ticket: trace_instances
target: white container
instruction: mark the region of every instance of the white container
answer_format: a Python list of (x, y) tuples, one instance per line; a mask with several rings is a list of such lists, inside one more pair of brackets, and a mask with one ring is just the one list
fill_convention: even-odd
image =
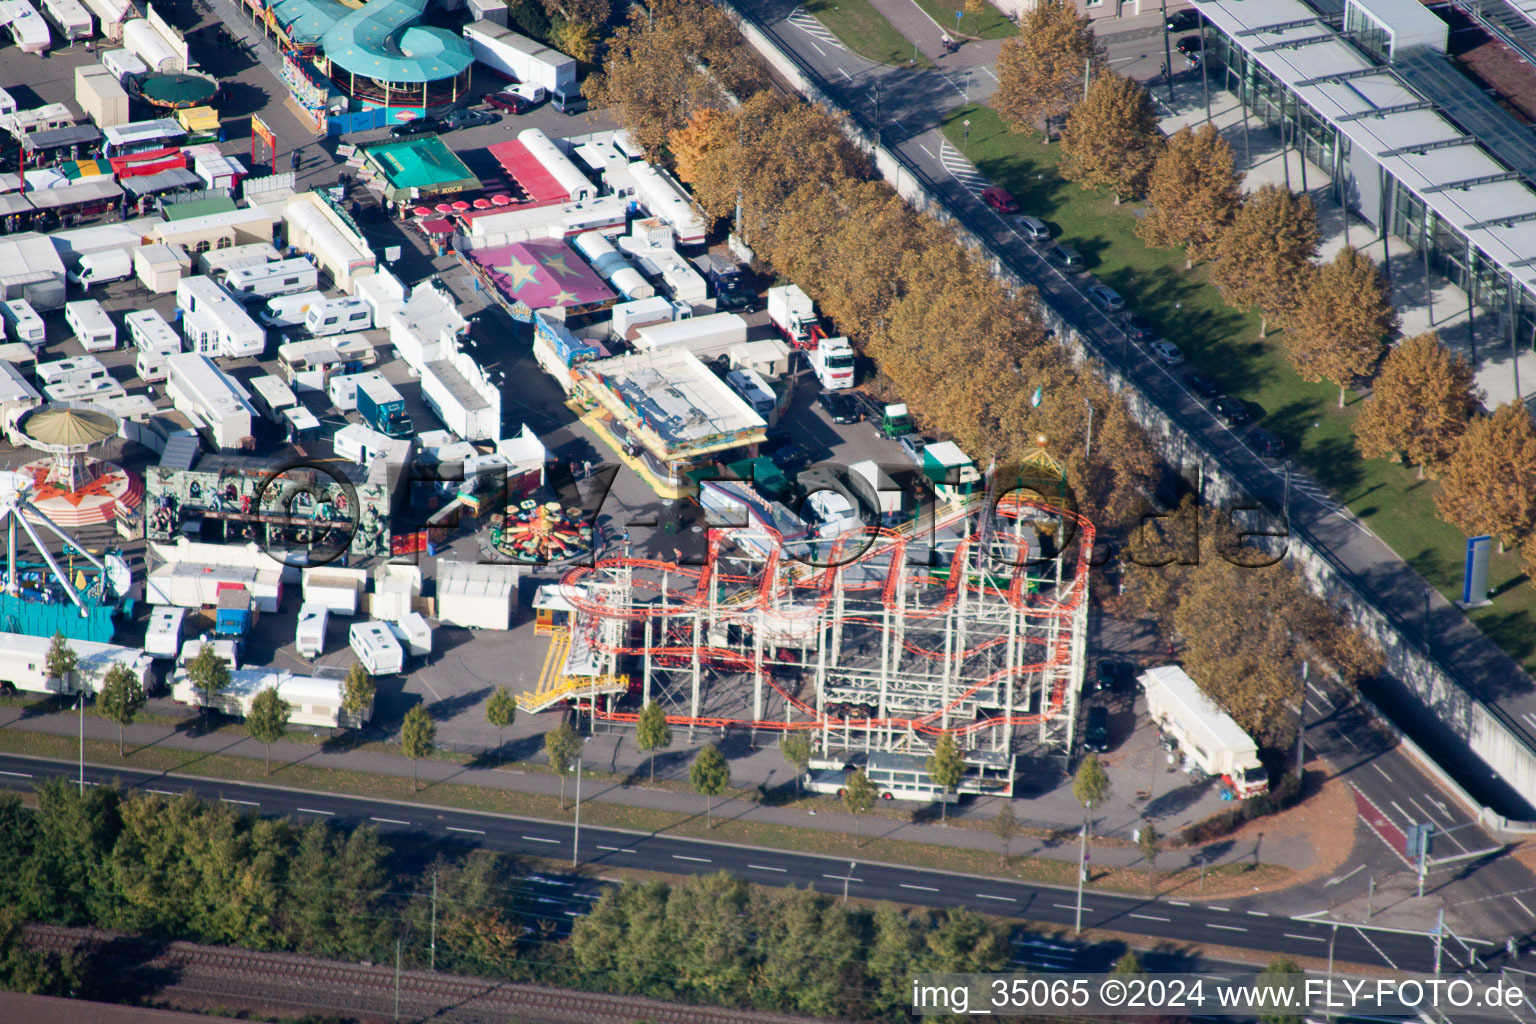
[(318, 271), (308, 259), (292, 258), (258, 266), (243, 267), (232, 270), (227, 274), (224, 285), (231, 295), (243, 301), (248, 301), (315, 290), (318, 284)]
[(141, 351), (164, 354), (181, 352), (182, 339), (166, 320), (154, 309), (133, 311), (125, 315), (124, 321), (134, 345)]
[(357, 393), (358, 379), (362, 374), (332, 376), (327, 387), (327, 393), (332, 405), (341, 412), (357, 411)]
[(336, 431), (332, 438), (333, 449), (337, 457), (367, 468), (376, 458), (384, 457), (401, 445), (408, 445), (410, 441), (393, 439), (363, 424), (350, 424)]
[(325, 605), (317, 603), (303, 603), (299, 610), (295, 638), (296, 651), (300, 656), (312, 660), (323, 653), (330, 611)]
[(431, 628), (427, 621), (420, 613), (411, 612), (401, 618), (398, 623), (389, 623), (392, 631), (396, 637), (405, 647), (410, 657), (425, 657), (430, 655), (432, 647), (432, 637)]
[(401, 673), (404, 665), (404, 651), (387, 623), (373, 620), (353, 624), (349, 632), (350, 646), (366, 670), (373, 676)]
[(46, 329), (43, 321), (26, 299), (11, 299), (0, 303), (0, 317), (4, 322), (10, 336), (17, 340), (35, 348), (43, 345), (46, 340)]
[(152, 608), (145, 643), (145, 652), (154, 658), (175, 659), (181, 651), (186, 613), (186, 608), (170, 606)]
[(117, 346), (117, 328), (100, 303), (94, 300), (68, 302), (65, 307), (65, 320), (84, 350), (88, 352), (115, 350)]
[(190, 353), (179, 353), (168, 356), (169, 372), (167, 390), (175, 408), (189, 419), (218, 449), (240, 448), (252, 434), (252, 408), (247, 391), (212, 362), (207, 356)]
[(352, 616), (357, 613), (360, 593), (366, 588), (367, 574), (364, 570), (332, 566), (305, 568), (302, 573), (302, 596), (304, 604), (319, 604), (339, 615)]

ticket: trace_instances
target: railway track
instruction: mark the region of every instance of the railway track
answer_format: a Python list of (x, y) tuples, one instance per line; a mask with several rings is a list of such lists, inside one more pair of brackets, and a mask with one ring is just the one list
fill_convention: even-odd
[[(29, 924), (25, 932), (35, 948), (63, 952), (76, 949), (91, 962), (98, 977), (111, 978), (113, 990), (128, 1000), (207, 1005), (257, 1012), (341, 1014), (367, 1022), (396, 1020), (396, 973), (391, 967), (124, 936), (91, 929)], [(471, 1024), (628, 1024), (643, 1020), (655, 1024), (808, 1024), (808, 1018), (677, 1004), (650, 999), (581, 992), (546, 986), (402, 969), (398, 981), (398, 1020), (427, 1020)]]

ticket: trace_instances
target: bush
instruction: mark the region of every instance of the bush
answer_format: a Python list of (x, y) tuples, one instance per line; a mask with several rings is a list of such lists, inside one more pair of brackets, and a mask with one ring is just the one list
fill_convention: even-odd
[(1187, 826), (1177, 834), (1175, 843), (1181, 846), (1204, 844), (1232, 833), (1251, 821), (1278, 813), (1297, 803), (1302, 791), (1301, 781), (1296, 775), (1288, 773), (1267, 793), (1245, 801), (1233, 808)]

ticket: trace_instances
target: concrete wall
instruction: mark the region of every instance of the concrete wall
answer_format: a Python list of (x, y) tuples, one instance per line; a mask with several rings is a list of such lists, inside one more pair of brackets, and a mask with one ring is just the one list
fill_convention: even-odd
[[(1351, 623), (1379, 645), (1385, 655), (1387, 670), (1398, 679), (1473, 752), (1527, 800), (1536, 800), (1536, 753), (1506, 727), (1486, 705), (1468, 693), (1416, 643), (1405, 638), (1385, 614), (1304, 537), (1291, 536), (1286, 551), (1289, 561), (1306, 576), (1316, 594), (1336, 603)], [(1206, 499), (1217, 503), (1238, 497), (1242, 490), (1232, 472), (1179, 428), (1165, 411), (1114, 368), (1101, 361), (1097, 367), (1144, 427), (1161, 457), (1186, 476), (1200, 475)], [(914, 207), (952, 225), (972, 248), (991, 254), (990, 246), (951, 215), (941, 200), (904, 162), (849, 120), (845, 132), (870, 157), (886, 180)], [(723, 3), (734, 16), (744, 37), (767, 63), (815, 104), (831, 111), (841, 110), (801, 69), (796, 61), (753, 23)], [(1042, 303), (1043, 320), (1080, 358), (1091, 354), (1087, 344), (1054, 309)], [(1030, 286), (993, 254), (993, 273), (1012, 287)], [(1485, 821), (1514, 832), (1536, 827), (1536, 823), (1511, 823), (1484, 808)]]

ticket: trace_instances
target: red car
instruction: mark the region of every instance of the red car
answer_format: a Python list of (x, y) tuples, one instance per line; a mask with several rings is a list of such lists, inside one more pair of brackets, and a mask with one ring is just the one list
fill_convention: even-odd
[(985, 189), (981, 193), (981, 197), (986, 204), (1000, 214), (1016, 214), (1021, 210), (1015, 198), (1006, 190), (1000, 187), (993, 186)]
[(485, 95), (484, 101), (491, 106), (515, 115), (523, 113), (532, 108), (533, 104), (523, 97), (515, 93), (504, 91), (499, 91)]

